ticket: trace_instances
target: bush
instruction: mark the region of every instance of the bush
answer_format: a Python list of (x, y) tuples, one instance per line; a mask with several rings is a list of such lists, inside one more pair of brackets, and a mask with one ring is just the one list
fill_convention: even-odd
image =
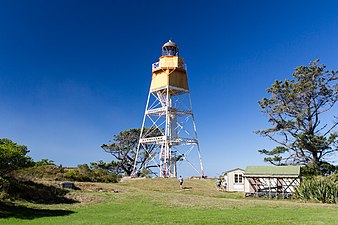
[(0, 179), (0, 201), (2, 201), (8, 199), (9, 197), (7, 193), (7, 191), (9, 184), (8, 180), (4, 179), (1, 176)]
[(75, 168), (64, 168), (60, 166), (50, 165), (43, 164), (45, 165), (37, 165), (29, 168), (21, 169), (17, 171), (12, 172), (12, 174), (15, 178), (23, 180), (27, 180), (42, 179), (57, 181), (62, 181), (66, 180), (84, 182), (103, 182), (110, 183), (108, 182), (116, 183), (122, 177), (113, 173), (112, 173), (105, 169), (95, 168), (91, 168), (86, 164), (80, 165)]
[(73, 169), (68, 169), (64, 174), (64, 178), (68, 180), (74, 181), (91, 182), (106, 182), (106, 183), (110, 182), (117, 183), (120, 177), (104, 169), (96, 168), (97, 169), (91, 168), (86, 164), (81, 164), (83, 165), (78, 165), (78, 167)]
[(38, 179), (59, 180), (63, 180), (63, 178), (64, 168), (58, 166), (52, 165), (35, 165), (35, 166), (18, 170), (11, 173), (11, 175), (19, 179), (26, 180)]
[(323, 203), (338, 203), (338, 188), (337, 175), (331, 175), (333, 176), (325, 177), (320, 176), (309, 178), (307, 178), (302, 181), (300, 185), (296, 190), (295, 197), (299, 199), (308, 200), (314, 200), (319, 201)]

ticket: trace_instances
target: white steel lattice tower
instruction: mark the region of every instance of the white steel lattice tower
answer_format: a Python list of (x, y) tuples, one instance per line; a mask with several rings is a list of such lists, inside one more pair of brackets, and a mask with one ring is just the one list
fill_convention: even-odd
[[(186, 68), (184, 63), (184, 59), (179, 57), (179, 53), (178, 46), (170, 40), (162, 46), (162, 55), (156, 63), (152, 64), (152, 79), (144, 116), (132, 175), (135, 176), (146, 167), (158, 167), (160, 177), (177, 177), (177, 166), (189, 165), (202, 177), (204, 177), (204, 171), (202, 163), (200, 151), (190, 97)], [(150, 156), (148, 160), (143, 163), (139, 163), (138, 159), (142, 153)]]

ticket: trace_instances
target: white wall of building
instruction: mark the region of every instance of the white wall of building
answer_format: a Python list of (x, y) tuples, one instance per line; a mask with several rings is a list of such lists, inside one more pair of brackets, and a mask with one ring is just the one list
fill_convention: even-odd
[(227, 191), (234, 192), (244, 192), (245, 190), (246, 183), (243, 175), (244, 174), (244, 170), (237, 168), (238, 169), (231, 170), (225, 173), (224, 178), (227, 182)]

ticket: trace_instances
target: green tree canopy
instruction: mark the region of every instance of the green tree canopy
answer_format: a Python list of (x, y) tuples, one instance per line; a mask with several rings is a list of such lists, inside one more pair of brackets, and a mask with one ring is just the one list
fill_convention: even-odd
[(32, 166), (34, 163), (32, 159), (28, 156), (26, 155), (29, 151), (27, 147), (23, 145), (19, 145), (8, 139), (4, 138), (0, 140), (0, 176), (2, 176), (7, 173), (14, 170), (25, 167)]
[(272, 95), (268, 98), (263, 98), (259, 103), (262, 112), (268, 117), (268, 122), (272, 125), (268, 129), (256, 131), (257, 133), (270, 139), (279, 144), (277, 147), (271, 150), (262, 149), (258, 151), (267, 156), (264, 160), (276, 165), (304, 165), (311, 164), (316, 167), (325, 162), (326, 157), (338, 151), (338, 134), (335, 130), (338, 124), (338, 119), (336, 115), (331, 118), (332, 124), (329, 119), (324, 121), (322, 116), (333, 108), (338, 99), (337, 71), (327, 71), (325, 65), (318, 65), (319, 59), (306, 66), (301, 66), (297, 67), (292, 75), (293, 79), (282, 81), (275, 81), (271, 87), (266, 90)]
[(109, 162), (107, 163), (102, 160), (100, 160), (96, 162), (90, 162), (90, 168), (94, 170), (99, 169), (105, 170), (108, 171), (113, 174), (119, 174), (123, 171), (119, 170), (119, 166), (118, 162), (114, 161)]
[[(134, 165), (138, 143), (140, 136), (141, 129), (137, 128), (121, 131), (118, 135), (114, 135), (113, 138), (112, 143), (106, 144), (102, 144), (101, 147), (103, 150), (113, 155), (116, 161), (111, 163), (111, 166), (116, 166), (115, 171), (126, 174), (126, 175), (130, 176), (132, 173)], [(136, 164), (138, 168), (141, 168), (141, 171), (149, 173), (151, 167), (155, 167), (157, 165), (148, 166), (146, 163), (149, 159), (153, 149), (156, 146), (148, 146), (149, 149), (144, 150), (140, 152), (139, 153)], [(161, 133), (157, 130), (152, 129), (151, 132), (148, 128), (144, 130), (145, 133), (152, 133), (155, 137), (157, 133), (159, 136)]]
[(54, 165), (55, 167), (55, 164), (53, 160), (46, 159), (42, 159), (39, 161), (35, 162), (36, 167), (37, 166), (46, 165)]

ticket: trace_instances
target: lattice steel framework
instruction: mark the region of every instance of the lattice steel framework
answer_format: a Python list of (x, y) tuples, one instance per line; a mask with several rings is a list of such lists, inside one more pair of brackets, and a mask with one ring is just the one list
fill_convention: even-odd
[[(160, 172), (156, 175), (162, 177), (177, 177), (177, 170), (178, 166), (189, 165), (200, 176), (204, 177), (204, 173), (194, 117), (192, 107), (189, 90), (187, 84), (185, 65), (181, 63), (184, 59), (178, 58), (178, 48), (174, 45), (177, 49), (174, 55), (162, 55), (159, 62), (153, 64), (153, 77), (147, 101), (138, 145), (136, 155), (133, 171), (133, 177), (145, 168), (150, 166), (157, 167)], [(150, 156), (146, 164), (139, 168), (137, 164), (137, 161), (140, 154), (146, 154)], [(167, 79), (160, 84), (155, 83), (154, 80), (161, 76)], [(180, 64), (173, 65), (172, 61), (176, 59)], [(165, 51), (165, 45), (174, 43), (170, 41), (162, 47)], [(185, 77), (186, 81), (181, 82), (181, 76)], [(170, 65), (167, 63), (170, 59)]]

